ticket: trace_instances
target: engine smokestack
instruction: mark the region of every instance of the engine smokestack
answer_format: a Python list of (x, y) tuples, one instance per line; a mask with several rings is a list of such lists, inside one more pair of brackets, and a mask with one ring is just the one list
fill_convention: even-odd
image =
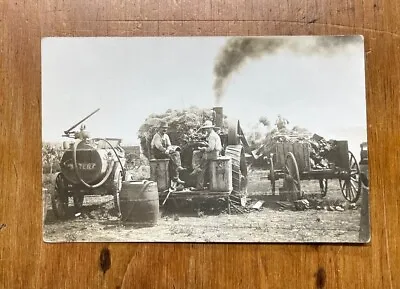
[(214, 114), (214, 121), (213, 121), (215, 126), (219, 128), (222, 128), (223, 124), (223, 107), (215, 107), (213, 108)]

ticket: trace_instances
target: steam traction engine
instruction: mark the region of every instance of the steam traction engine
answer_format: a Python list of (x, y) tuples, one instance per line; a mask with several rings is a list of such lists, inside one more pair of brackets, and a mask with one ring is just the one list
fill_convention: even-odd
[(66, 131), (64, 137), (73, 138), (75, 140), (63, 142), (63, 146), (64, 152), (60, 164), (61, 171), (57, 174), (55, 182), (55, 188), (52, 194), (52, 207), (54, 212), (57, 217), (63, 219), (67, 217), (68, 213), (69, 197), (73, 198), (74, 205), (76, 212), (80, 211), (82, 207), (85, 195), (112, 195), (114, 198), (114, 205), (118, 215), (121, 215), (119, 196), (123, 182), (125, 178), (125, 152), (120, 145), (122, 139), (108, 138), (96, 138), (90, 139), (83, 124), (79, 132), (71, 131), (76, 127), (99, 110), (98, 109)]
[[(227, 199), (228, 203), (228, 210), (230, 210), (230, 198), (233, 197), (241, 198), (247, 195), (247, 168), (246, 155), (251, 156), (251, 152), (240, 125), (239, 121), (235, 119), (228, 119), (224, 124), (223, 107), (213, 107), (214, 114), (213, 121), (216, 131), (220, 137), (222, 146), (221, 157), (211, 162), (208, 172), (205, 176), (205, 183), (209, 183), (208, 189), (201, 191), (192, 191), (185, 188), (171, 192), (169, 188), (169, 175), (166, 169), (160, 169), (162, 163), (164, 163), (163, 167), (165, 168), (169, 160), (151, 160), (152, 167), (151, 174), (151, 179), (157, 181), (159, 188), (161, 205), (164, 205), (167, 199), (198, 199), (220, 197)], [(181, 179), (185, 181), (186, 186), (195, 186), (195, 177), (190, 177), (190, 172), (194, 169), (196, 161), (197, 149), (200, 143), (195, 142), (189, 143), (183, 147), (181, 152), (182, 164), (189, 171), (181, 173)]]

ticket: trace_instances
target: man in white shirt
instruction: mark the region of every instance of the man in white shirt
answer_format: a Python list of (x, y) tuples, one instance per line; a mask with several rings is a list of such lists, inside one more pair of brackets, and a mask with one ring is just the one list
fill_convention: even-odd
[(206, 121), (201, 128), (205, 131), (206, 135), (207, 146), (199, 148), (202, 153), (201, 161), (198, 167), (194, 169), (191, 175), (197, 175), (197, 184), (195, 190), (204, 190), (204, 179), (205, 171), (210, 161), (219, 158), (222, 147), (220, 136), (214, 131), (214, 126), (211, 121)]
[(180, 180), (179, 176), (179, 172), (185, 170), (181, 165), (181, 161), (180, 152), (171, 145), (170, 139), (167, 133), (168, 128), (168, 124), (162, 123), (159, 128), (157, 132), (153, 137), (151, 144), (151, 149), (153, 157), (157, 159), (170, 159), (169, 166), (169, 170), (171, 177), (173, 181), (179, 184), (184, 184), (184, 181)]

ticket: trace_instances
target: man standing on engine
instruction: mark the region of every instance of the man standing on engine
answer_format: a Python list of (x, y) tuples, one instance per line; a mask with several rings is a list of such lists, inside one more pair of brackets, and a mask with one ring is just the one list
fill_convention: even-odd
[(199, 166), (195, 168), (191, 175), (197, 175), (197, 184), (195, 190), (204, 190), (204, 177), (206, 169), (211, 160), (214, 160), (218, 158), (222, 149), (222, 146), (220, 136), (215, 132), (214, 127), (211, 121), (207, 120), (201, 128), (201, 129), (205, 131), (206, 136), (207, 146), (198, 148), (202, 154)]
[(159, 159), (170, 159), (169, 166), (169, 170), (171, 177), (173, 181), (179, 184), (184, 184), (184, 181), (180, 180), (179, 176), (179, 172), (185, 170), (181, 165), (181, 159), (179, 149), (175, 149), (171, 144), (170, 138), (167, 133), (168, 127), (168, 123), (161, 123), (161, 124), (157, 132), (153, 137), (151, 144), (151, 150), (154, 158)]

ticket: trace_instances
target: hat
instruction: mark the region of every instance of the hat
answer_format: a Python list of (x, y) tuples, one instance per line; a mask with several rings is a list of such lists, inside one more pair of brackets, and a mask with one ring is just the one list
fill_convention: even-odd
[(214, 126), (210, 120), (207, 120), (207, 122), (206, 120), (201, 128), (202, 129), (209, 128), (213, 128)]
[(163, 128), (168, 128), (168, 124), (165, 122), (161, 122), (160, 126), (158, 127)]

